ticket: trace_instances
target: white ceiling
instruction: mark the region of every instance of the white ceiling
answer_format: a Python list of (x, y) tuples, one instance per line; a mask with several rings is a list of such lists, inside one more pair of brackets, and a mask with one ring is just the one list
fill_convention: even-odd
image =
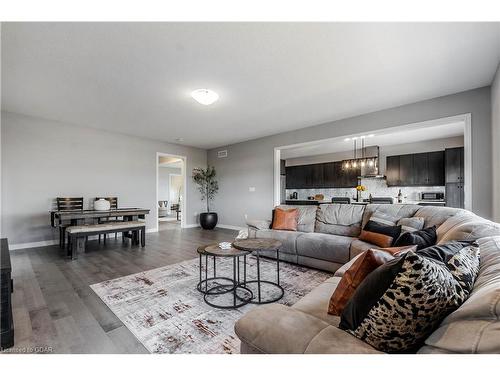
[[(392, 131), (382, 131), (373, 133), (374, 137), (365, 138), (365, 146), (385, 146), (398, 145), (460, 136), (464, 136), (464, 126), (463, 122), (456, 122), (437, 126), (414, 129), (408, 129)], [(353, 150), (353, 141), (347, 141), (344, 139), (332, 139), (315, 142), (291, 148), (281, 150), (281, 159), (288, 159), (309, 156), (327, 154)]]
[[(500, 58), (500, 23), (494, 23), (225, 23), (3, 23), (2, 28), (2, 109), (92, 127), (176, 143), (182, 138), (182, 144), (211, 148), (448, 94), (490, 85)], [(190, 98), (190, 92), (198, 88), (211, 88), (220, 94), (220, 100), (211, 106), (202, 106)]]

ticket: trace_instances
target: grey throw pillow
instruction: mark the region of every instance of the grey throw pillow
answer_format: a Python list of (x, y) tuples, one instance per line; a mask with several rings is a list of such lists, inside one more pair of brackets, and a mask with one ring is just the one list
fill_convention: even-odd
[(425, 221), (423, 217), (412, 217), (408, 218), (401, 218), (396, 224), (401, 226), (401, 233), (410, 232), (411, 232), (423, 229)]

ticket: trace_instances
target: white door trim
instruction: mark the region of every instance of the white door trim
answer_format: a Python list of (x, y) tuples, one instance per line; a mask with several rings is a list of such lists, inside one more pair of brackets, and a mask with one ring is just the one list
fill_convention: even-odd
[(181, 228), (186, 228), (186, 207), (187, 197), (186, 193), (187, 185), (187, 176), (186, 171), (187, 161), (187, 157), (182, 155), (178, 155), (160, 152), (156, 152), (156, 188), (155, 186), (156, 193), (155, 208), (156, 206), (155, 224), (156, 222), (155, 231), (157, 232), (159, 228), (158, 221), (158, 192), (159, 170), (159, 157), (162, 156), (179, 158), (182, 160), (181, 175), (184, 176), (183, 180), (183, 185), (182, 194), (183, 198), (181, 202)]
[(438, 126), (453, 122), (463, 122), (464, 126), (464, 172), (465, 176), (464, 197), (464, 207), (468, 210), (472, 210), (472, 140), (471, 113), (467, 113), (425, 121), (407, 124), (376, 130), (368, 130), (364, 133), (350, 134), (344, 134), (340, 136), (331, 138), (280, 146), (274, 148), (274, 172), (273, 177), (274, 183), (273, 192), (274, 190), (273, 201), (275, 207), (281, 203), (280, 190), (280, 160), (281, 150), (302, 146), (314, 145), (341, 139), (348, 137), (359, 136), (368, 132), (376, 134), (388, 133), (389, 132)]

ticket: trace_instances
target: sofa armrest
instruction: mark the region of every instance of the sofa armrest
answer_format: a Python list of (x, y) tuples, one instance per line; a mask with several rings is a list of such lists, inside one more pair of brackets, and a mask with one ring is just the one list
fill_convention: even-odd
[(271, 224), (271, 220), (264, 220), (254, 219), (250, 219), (246, 221), (247, 226), (252, 229), (260, 230), (265, 229), (269, 229)]
[(241, 349), (242, 353), (296, 354), (307, 353), (380, 353), (372, 347), (344, 331), (308, 314), (280, 304), (271, 304), (257, 307), (246, 314), (235, 323), (235, 332), (242, 342)]

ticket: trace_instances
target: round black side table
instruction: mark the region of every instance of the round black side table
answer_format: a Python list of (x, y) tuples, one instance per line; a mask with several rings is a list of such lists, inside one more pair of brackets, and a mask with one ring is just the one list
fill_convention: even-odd
[[(256, 255), (257, 263), (257, 280), (245, 281), (242, 285), (246, 286), (250, 284), (257, 284), (257, 296), (249, 303), (258, 304), (264, 304), (276, 302), (282, 298), (284, 294), (284, 289), (280, 286), (279, 265), (279, 251), (282, 246), (280, 241), (272, 239), (245, 239), (236, 241), (232, 244), (234, 248), (244, 251), (251, 252)], [(269, 280), (261, 280), (260, 259), (260, 251), (276, 251), (276, 261), (277, 283)], [(277, 296), (271, 298), (263, 299), (261, 295), (261, 284), (267, 284), (278, 290)]]

